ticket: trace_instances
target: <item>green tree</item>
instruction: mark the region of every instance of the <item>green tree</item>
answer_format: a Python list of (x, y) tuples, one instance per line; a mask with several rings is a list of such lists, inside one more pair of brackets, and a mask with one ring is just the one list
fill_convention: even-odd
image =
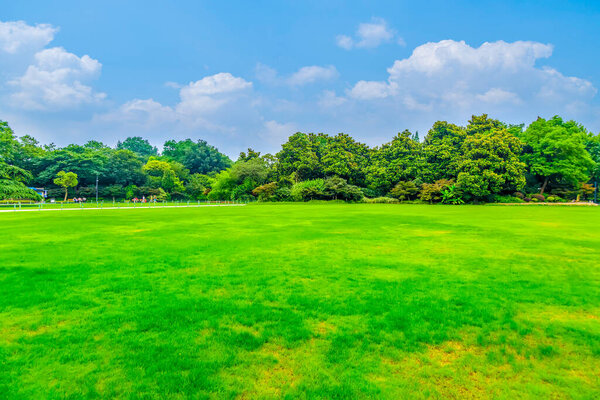
[(328, 141), (328, 137), (323, 134), (304, 133), (298, 132), (288, 138), (288, 141), (282, 145), (282, 149), (276, 154), (277, 160), (276, 169), (280, 176), (289, 176), (293, 175), (297, 182), (299, 181), (324, 177), (323, 166), (321, 162), (321, 157), (324, 151)]
[(78, 182), (78, 177), (76, 173), (72, 172), (59, 171), (57, 175), (53, 182), (57, 185), (63, 187), (65, 190), (65, 194), (64, 201), (66, 201), (68, 196), (68, 188), (77, 186)]
[(231, 166), (232, 162), (227, 156), (221, 153), (214, 147), (210, 145), (204, 140), (199, 140), (195, 142), (190, 139), (180, 141), (170, 140), (164, 143), (163, 155), (169, 159), (183, 164), (192, 174), (195, 173), (206, 174), (221, 171)]
[(586, 148), (587, 132), (584, 127), (573, 121), (564, 122), (560, 117), (556, 116), (549, 120), (539, 118), (535, 121), (522, 133), (521, 138), (525, 145), (522, 158), (527, 165), (529, 173), (540, 183), (540, 194), (544, 193), (549, 185), (568, 184), (576, 188), (580, 182), (588, 182), (590, 172), (595, 165)]
[(358, 185), (365, 185), (366, 170), (369, 160), (370, 151), (367, 145), (357, 142), (347, 134), (340, 133), (332, 137), (328, 137), (324, 147), (321, 162), (324, 176), (337, 176), (346, 180), (351, 184)]
[(142, 169), (143, 163), (133, 151), (129, 150), (117, 150), (110, 153), (109, 157), (106, 163), (105, 172), (106, 176), (102, 177), (108, 183), (126, 186), (130, 184), (138, 185), (142, 185), (145, 183), (146, 177)]
[(242, 161), (248, 161), (254, 159), (259, 158), (261, 153), (259, 152), (254, 151), (251, 147), (247, 149), (247, 155), (245, 152), (241, 152), (237, 161), (239, 162)]
[(512, 192), (522, 189), (525, 184), (525, 165), (520, 159), (522, 145), (519, 139), (511, 134), (503, 127), (496, 128), (492, 125), (486, 125), (492, 131), (479, 130), (465, 139), (461, 147), (461, 153), (457, 167), (458, 172), (457, 183), (462, 192), (476, 198), (482, 198), (492, 194), (503, 192)]
[(149, 141), (138, 136), (129, 137), (123, 141), (124, 142), (119, 141), (116, 146), (117, 150), (127, 150), (131, 151), (135, 153), (140, 157), (145, 159), (149, 157), (158, 155), (158, 149), (150, 144)]
[(414, 136), (410, 131), (406, 130), (394, 137), (392, 141), (372, 150), (370, 164), (367, 168), (367, 179), (368, 187), (374, 190), (380, 195), (388, 193), (398, 181), (414, 180), (419, 174), (423, 164), (421, 153), (421, 144), (414, 140)]
[(432, 127), (425, 138), (422, 151), (423, 157), (423, 165), (418, 175), (422, 181), (430, 183), (442, 179), (455, 179), (458, 173), (458, 163), (461, 153), (462, 143), (467, 135), (465, 128), (443, 121), (437, 121)]

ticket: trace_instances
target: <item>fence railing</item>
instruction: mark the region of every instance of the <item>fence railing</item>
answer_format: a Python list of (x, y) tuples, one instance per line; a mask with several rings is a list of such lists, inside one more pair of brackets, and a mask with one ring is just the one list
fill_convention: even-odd
[(112, 209), (129, 208), (149, 208), (172, 207), (194, 207), (206, 205), (230, 205), (245, 204), (248, 202), (237, 200), (226, 201), (204, 200), (178, 200), (174, 201), (149, 201), (145, 202), (139, 201), (98, 201), (72, 202), (74, 201), (60, 202), (22, 202), (18, 201), (10, 202), (0, 202), (0, 211), (5, 210), (19, 211), (26, 210), (73, 209), (84, 208), (99, 209), (108, 208)]

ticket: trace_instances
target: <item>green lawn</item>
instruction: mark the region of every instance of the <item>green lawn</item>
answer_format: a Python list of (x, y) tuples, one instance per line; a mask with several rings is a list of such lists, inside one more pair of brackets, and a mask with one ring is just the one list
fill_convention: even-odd
[(85, 212), (0, 213), (0, 399), (108, 398), (332, 398), (598, 398), (600, 394), (600, 207), (529, 207), (309, 204), (255, 204), (242, 207), (219, 207), (142, 210), (92, 210)]

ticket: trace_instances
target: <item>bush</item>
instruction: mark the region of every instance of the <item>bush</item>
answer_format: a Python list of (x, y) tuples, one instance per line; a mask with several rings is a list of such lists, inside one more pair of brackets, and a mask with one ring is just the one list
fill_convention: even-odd
[(518, 192), (513, 193), (513, 196), (519, 198), (519, 199), (524, 200), (525, 196), (522, 192), (516, 191)]
[(374, 198), (366, 198), (363, 200), (367, 203), (375, 203), (386, 204), (399, 203), (399, 200), (394, 198), (388, 197), (378, 197)]
[(460, 190), (456, 187), (457, 186), (453, 184), (446, 188), (442, 190), (442, 203), (446, 204), (450, 204), (457, 205), (464, 204), (464, 200), (462, 198), (462, 194)]
[(277, 182), (272, 182), (256, 187), (252, 192), (253, 195), (258, 197), (258, 201), (270, 201), (274, 199), (276, 191), (278, 188)]
[(535, 197), (532, 197), (530, 200), (530, 201), (535, 203), (539, 202), (539, 199)]
[(30, 200), (37, 201), (41, 200), (41, 196), (38, 195), (34, 190), (30, 189), (20, 182), (11, 180), (4, 179), (0, 179), (0, 200)]
[(352, 202), (360, 201), (364, 197), (363, 193), (359, 187), (353, 185), (349, 185), (345, 179), (335, 176), (328, 178), (324, 181), (324, 186), (323, 193), (325, 197), (335, 200), (354, 201)]
[(532, 200), (535, 199), (539, 202), (545, 202), (545, 196), (541, 194), (535, 194), (531, 195)]
[(531, 202), (532, 199), (529, 197), (525, 197), (523, 200), (526, 202)]
[(316, 179), (314, 180), (310, 180), (299, 182), (293, 185), (291, 192), (291, 197), (296, 201), (302, 201), (319, 200), (324, 198), (324, 194), (325, 186), (323, 179)]
[(522, 198), (515, 196), (495, 195), (492, 200), (496, 203), (521, 203), (525, 202), (524, 197)]
[(548, 202), (557, 203), (561, 202), (565, 202), (567, 200), (565, 200), (560, 197), (556, 195), (551, 195), (546, 198), (547, 203)]
[(442, 200), (442, 192), (446, 189), (453, 185), (454, 182), (451, 180), (442, 179), (430, 184), (425, 182), (422, 186), (422, 189), (419, 198), (424, 201), (433, 202), (438, 202)]
[(392, 189), (389, 194), (390, 196), (398, 199), (402, 201), (407, 200), (414, 198), (418, 194), (419, 190), (418, 186), (412, 181), (399, 181)]

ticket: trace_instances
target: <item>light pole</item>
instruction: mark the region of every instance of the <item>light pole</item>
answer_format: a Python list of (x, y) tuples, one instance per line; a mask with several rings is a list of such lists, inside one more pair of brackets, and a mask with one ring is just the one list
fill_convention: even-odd
[(98, 172), (96, 175), (96, 203), (98, 203)]

